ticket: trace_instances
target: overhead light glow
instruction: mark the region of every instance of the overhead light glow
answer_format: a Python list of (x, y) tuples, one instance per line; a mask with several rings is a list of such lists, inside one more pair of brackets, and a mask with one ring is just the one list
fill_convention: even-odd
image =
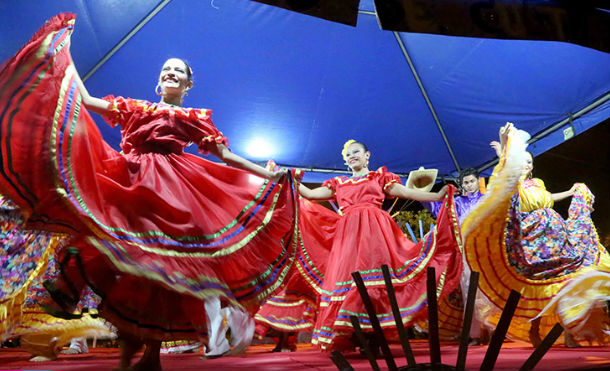
[(247, 146), (246, 150), (249, 157), (260, 159), (269, 159), (275, 152), (274, 148), (268, 141), (264, 139), (259, 137), (260, 138), (253, 138)]

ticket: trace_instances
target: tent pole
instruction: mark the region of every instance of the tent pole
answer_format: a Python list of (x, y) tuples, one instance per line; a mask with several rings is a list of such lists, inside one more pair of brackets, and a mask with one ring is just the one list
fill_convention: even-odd
[(432, 115), (449, 152), (452, 159), (458, 172), (462, 170), (461, 169), (447, 138), (442, 126), (438, 118), (434, 108), (428, 96), (425, 88), (418, 74), (402, 40), (400, 37), (398, 32), (393, 32), (398, 43), (413, 74)]
[[(343, 174), (350, 175), (351, 177), (352, 172), (347, 170), (331, 169), (324, 168), (308, 167), (302, 167), (286, 165), (281, 165), (281, 166), (289, 168), (293, 168), (299, 170), (310, 172), (322, 173), (335, 174)], [(398, 173), (392, 172), (402, 178), (404, 178), (408, 177), (409, 173)]]
[(114, 54), (133, 36), (147, 23), (161, 10), (172, 0), (163, 0), (145, 17), (126, 35), (101, 59), (97, 63), (94, 67), (85, 74), (82, 80), (85, 81), (92, 75)]
[[(560, 121), (535, 135), (530, 138), (527, 143), (531, 144), (554, 132), (563, 126), (580, 117), (586, 114), (606, 102), (610, 101), (610, 93), (606, 93), (592, 103), (580, 110), (573, 114), (569, 113), (567, 115), (568, 117)], [(484, 164), (478, 168), (478, 172), (481, 172), (497, 164), (498, 159), (494, 159)]]
[[(277, 164), (278, 166), (286, 168), (291, 168), (308, 172), (322, 173), (333, 174), (344, 174), (350, 176), (352, 175), (352, 172), (348, 170), (337, 169), (323, 168), (311, 167), (295, 166), (287, 164)], [(392, 172), (402, 178), (407, 178), (410, 173), (400, 173)], [(263, 163), (254, 161), (259, 165), (264, 167), (266, 165)], [(215, 162), (215, 163), (227, 165), (226, 163), (222, 162)], [(449, 177), (445, 179), (450, 179)]]

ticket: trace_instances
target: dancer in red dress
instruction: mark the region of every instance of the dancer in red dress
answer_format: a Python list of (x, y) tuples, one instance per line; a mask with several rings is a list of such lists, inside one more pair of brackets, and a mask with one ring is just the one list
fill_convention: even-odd
[(278, 344), (271, 352), (281, 352), (296, 351), (297, 333), (312, 332), (315, 324), (321, 293), (321, 284), (324, 279), (323, 273), (326, 269), (326, 264), (340, 215), (314, 202), (301, 197), (298, 211), (299, 239), (295, 266), (284, 287), (279, 293), (267, 299), (255, 316), (256, 324), (255, 338), (262, 339), (272, 328), (278, 337)]
[[(331, 240), (330, 253), (323, 269), (316, 269), (314, 259), (296, 264), (312, 265), (302, 270), (310, 283), (315, 285), (320, 293), (320, 306), (313, 336), (313, 343), (324, 349), (343, 349), (353, 347), (351, 337), (353, 330), (349, 317), (356, 315), (364, 332), (372, 331), (365, 309), (351, 276), (352, 271), (360, 271), (383, 329), (391, 334), (396, 329), (380, 267), (384, 264), (388, 265), (404, 323), (408, 324), (419, 318), (425, 317), (426, 294), (426, 267), (435, 267), (441, 298), (459, 285), (462, 264), (459, 245), (459, 228), (452, 199), (453, 187), (444, 188), (436, 194), (407, 188), (400, 183), (400, 178), (382, 167), (375, 171), (368, 170), (370, 154), (364, 144), (352, 140), (346, 143), (343, 156), (353, 173), (352, 177), (341, 176), (325, 181), (321, 187), (311, 189), (300, 184), (299, 191), (307, 199), (336, 199), (343, 216), (336, 218), (336, 228)], [(438, 225), (423, 240), (416, 244), (408, 240), (386, 211), (381, 209), (382, 202), (388, 196), (398, 197), (424, 201), (436, 201), (445, 198), (445, 205), (438, 218)], [(304, 244), (305, 249), (313, 254), (320, 247)]]
[[(0, 73), (0, 192), (11, 199), (22, 211), (29, 228), (67, 233), (73, 239), (60, 257), (65, 278), (47, 286), (62, 311), (69, 313), (86, 283), (101, 296), (100, 314), (119, 328), (124, 340), (121, 368), (128, 367), (133, 354), (144, 339), (148, 344), (144, 357), (135, 367), (143, 369), (160, 369), (159, 346), (161, 340), (207, 340), (204, 301), (219, 298), (223, 304), (253, 313), (264, 299), (278, 289), (291, 267), (295, 248), (295, 198), (292, 177), (272, 173), (230, 152), (227, 147), (227, 140), (211, 121), (211, 109), (181, 108), (183, 96), (193, 86), (191, 69), (180, 59), (170, 59), (164, 65), (158, 80), (160, 103), (110, 96), (102, 100), (89, 96), (76, 71), (69, 53), (70, 36), (74, 25), (74, 15), (62, 13), (45, 24), (15, 56), (2, 65)], [(87, 110), (102, 113), (111, 125), (121, 125), (121, 154), (105, 143)], [(203, 152), (212, 153), (234, 168), (211, 162), (182, 151), (193, 142)]]

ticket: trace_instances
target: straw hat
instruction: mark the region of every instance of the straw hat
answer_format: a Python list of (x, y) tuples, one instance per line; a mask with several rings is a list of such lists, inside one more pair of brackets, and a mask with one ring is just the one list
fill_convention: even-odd
[(430, 191), (434, 184), (438, 173), (438, 169), (424, 169), (424, 167), (421, 167), (417, 170), (411, 171), (406, 182), (406, 187), (411, 189), (415, 189), (423, 191)]

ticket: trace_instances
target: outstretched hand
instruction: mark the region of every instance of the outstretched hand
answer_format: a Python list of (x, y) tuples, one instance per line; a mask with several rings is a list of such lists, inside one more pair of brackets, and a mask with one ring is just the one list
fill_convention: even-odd
[(277, 182), (285, 176), (287, 176), (288, 172), (288, 169), (281, 169), (281, 170), (271, 173), (269, 177), (268, 177), (271, 181), (276, 182)]
[(499, 134), (500, 142), (502, 150), (505, 147), (508, 140), (509, 133), (514, 129), (514, 127), (513, 123), (509, 122), (508, 122), (500, 129)]
[(500, 142), (496, 141), (492, 141), (491, 143), (490, 141), (490, 145), (495, 152), (498, 158), (499, 156), (500, 158), (502, 150), (502, 146), (501, 146)]
[(575, 183), (569, 190), (562, 192), (556, 193), (552, 193), (551, 196), (552, 200), (555, 202), (561, 201), (570, 197), (573, 197), (579, 187), (579, 183)]
[(507, 122), (504, 126), (500, 128), (499, 133), (499, 141), (494, 141), (490, 142), (490, 145), (494, 150), (497, 156), (500, 157), (503, 149), (505, 147), (508, 140), (509, 133), (514, 130), (514, 126), (512, 122)]
[(446, 183), (438, 192), (441, 201), (444, 198), (447, 193), (448, 189), (448, 185)]
[(574, 196), (575, 193), (578, 187), (578, 185), (576, 182), (570, 189), (568, 192), (569, 192), (570, 196)]

